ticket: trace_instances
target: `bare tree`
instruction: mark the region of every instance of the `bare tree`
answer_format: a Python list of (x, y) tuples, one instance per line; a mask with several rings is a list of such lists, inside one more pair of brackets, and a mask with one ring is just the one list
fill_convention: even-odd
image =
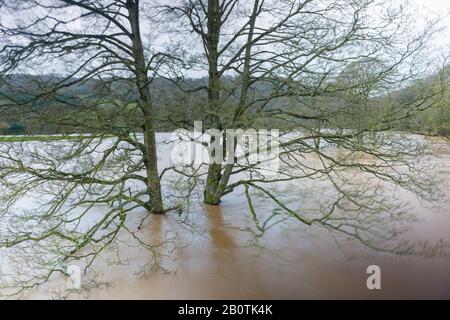
[[(57, 1), (51, 2), (3, 1), (2, 10), (15, 11), (27, 15), (24, 22), (15, 26), (2, 25), (2, 36), (5, 44), (2, 49), (3, 63), (2, 74), (7, 75), (17, 70), (27, 70), (23, 67), (43, 64), (44, 69), (50, 63), (61, 58), (72, 66), (65, 77), (46, 84), (44, 88), (38, 88), (38, 94), (22, 104), (24, 108), (29, 108), (31, 112), (39, 100), (56, 96), (62, 89), (86, 83), (91, 80), (101, 81), (103, 87), (98, 89), (103, 97), (118, 89), (121, 83), (137, 93), (135, 99), (136, 107), (142, 114), (142, 123), (138, 123), (144, 134), (144, 143), (129, 139), (126, 131), (123, 135), (128, 143), (141, 151), (147, 174), (145, 180), (151, 201), (149, 208), (156, 213), (164, 211), (162, 202), (157, 164), (154, 124), (155, 120), (154, 111), (150, 89), (152, 78), (164, 58), (163, 54), (149, 51), (143, 44), (139, 16), (142, 9), (138, 1), (117, 2), (113, 1)], [(74, 127), (83, 127), (84, 123), (77, 123), (77, 119), (58, 119), (62, 124), (64, 120)], [(94, 100), (87, 102), (92, 110), (101, 103), (106, 104), (107, 100), (99, 101)], [(81, 25), (80, 31), (72, 27), (75, 23)], [(58, 101), (62, 104), (69, 104), (71, 101)], [(14, 102), (14, 96), (7, 97)]]
[[(141, 207), (149, 213), (164, 213), (157, 159), (155, 126), (158, 122), (151, 90), (152, 84), (158, 72), (164, 72), (164, 65), (171, 57), (169, 51), (150, 45), (148, 32), (142, 32), (142, 15), (147, 12), (146, 5), (138, 0), (116, 1), (65, 0), (57, 1), (1, 1), (0, 50), (0, 70), (2, 93), (0, 104), (2, 116), (19, 118), (34, 126), (33, 130), (64, 130), (61, 137), (42, 137), (40, 142), (15, 139), (13, 143), (1, 144), (0, 169), (1, 247), (17, 250), (26, 261), (34, 251), (34, 265), (22, 284), (22, 289), (34, 286), (43, 282), (55, 273), (65, 271), (60, 265), (72, 259), (86, 258), (88, 267), (101, 251), (114, 241), (124, 227), (128, 212)], [(94, 217), (97, 205), (108, 208), (103, 216)], [(20, 207), (28, 201), (35, 204), (34, 208)], [(56, 75), (50, 75), (48, 70), (55, 70)], [(28, 264), (23, 261), (21, 265), (25, 268)], [(20, 19), (8, 19), (11, 15)]]
[[(269, 178), (263, 174), (259, 164), (225, 163), (209, 163), (207, 172), (196, 171), (196, 176), (205, 178), (204, 203), (218, 205), (223, 197), (243, 187), (254, 219), (259, 221), (251, 195), (261, 194), (290, 216), (308, 225), (318, 224), (354, 237), (373, 247), (386, 248), (382, 242), (399, 233), (395, 223), (375, 227), (375, 222), (406, 219), (393, 199), (386, 200), (391, 193), (386, 185), (402, 187), (428, 199), (434, 195), (433, 184), (425, 167), (416, 163), (427, 151), (420, 137), (394, 132), (410, 117), (437, 104), (447, 85), (441, 81), (435, 82), (419, 81), (441, 68), (427, 59), (427, 43), (436, 30), (434, 21), (430, 21), (422, 31), (418, 29), (406, 6), (389, 1), (314, 0), (296, 1), (268, 1), (207, 0), (182, 1), (160, 6), (164, 13), (177, 23), (171, 30), (193, 42), (191, 34), (203, 44), (203, 51), (197, 55), (198, 68), (204, 68), (209, 80), (206, 87), (193, 88), (180, 79), (178, 86), (187, 92), (206, 91), (208, 102), (202, 120), (207, 131), (211, 127), (222, 131), (228, 128), (277, 128), (283, 130), (280, 146), (281, 165), (275, 178)], [(313, 181), (328, 185), (335, 193), (323, 196), (314, 214), (302, 213), (302, 205), (289, 195), (278, 194), (273, 186), (295, 182), (298, 187), (303, 181), (320, 189)], [(395, 98), (395, 91), (413, 83), (421, 86), (421, 92), (412, 99), (401, 101)], [(211, 137), (210, 146), (219, 138), (222, 146), (227, 146), (227, 137)], [(412, 248), (404, 244), (394, 249), (398, 252), (413, 252)], [(265, 223), (256, 223), (260, 232), (274, 217), (270, 214)], [(362, 182), (352, 179), (358, 172), (366, 178)], [(213, 157), (216, 148), (209, 148)]]

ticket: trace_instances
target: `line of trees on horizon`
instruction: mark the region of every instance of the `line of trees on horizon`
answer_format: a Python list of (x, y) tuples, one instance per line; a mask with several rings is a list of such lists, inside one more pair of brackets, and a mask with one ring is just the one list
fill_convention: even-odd
[[(34, 96), (40, 92), (35, 83), (46, 83), (63, 79), (65, 77), (56, 74), (40, 76), (23, 74), (21, 75), (8, 75), (4, 81), (0, 80), (0, 98), (13, 96), (18, 105), (31, 103), (32, 107), (40, 116), (29, 117), (20, 107), (10, 107), (6, 110), (1, 110), (0, 135), (25, 135), (95, 133), (87, 131), (80, 131), (81, 128), (49, 123), (46, 119), (57, 114), (70, 113), (75, 108), (80, 112), (84, 111), (83, 97), (92, 97), (97, 100), (104, 94), (105, 103), (92, 112), (115, 110), (113, 108), (132, 108), (138, 95), (137, 89), (132, 92), (124, 93), (119, 81), (112, 90), (119, 92), (124, 95), (113, 103), (108, 103), (109, 95), (103, 92), (96, 93), (96, 88), (100, 88), (104, 85), (101, 80), (92, 79), (86, 83), (60, 91), (56, 98), (37, 103)], [(178, 128), (172, 119), (176, 117), (185, 119), (184, 122), (190, 124), (193, 128), (193, 122), (202, 118), (195, 106), (196, 101), (201, 104), (202, 95), (195, 92), (190, 93), (185, 105), (181, 105), (178, 99), (182, 91), (170, 81), (163, 78), (155, 79), (155, 84), (151, 90), (160, 114), (156, 127), (157, 131), (169, 132)], [(450, 136), (450, 101), (448, 94), (443, 96), (441, 103), (420, 114), (405, 121), (392, 130), (404, 130), (432, 136)], [(429, 75), (420, 79), (404, 88), (391, 92), (396, 102), (412, 101), (420, 95), (421, 82), (434, 82), (438, 85), (442, 81), (450, 85), (450, 67), (446, 66), (437, 74)], [(275, 128), (283, 130), (297, 129), (291, 125), (287, 125), (284, 121), (272, 121), (259, 121), (255, 127), (260, 128)], [(370, 98), (374, 101), (374, 111), (382, 112), (388, 103), (383, 98), (378, 96)], [(207, 84), (207, 78), (197, 78), (185, 79), (184, 82), (190, 87)], [(276, 103), (271, 104), (271, 109), (285, 108), (286, 110), (293, 109), (302, 109), (301, 103), (288, 107)], [(255, 84), (254, 91), (259, 95), (272, 88), (266, 84), (261, 85)], [(338, 99), (323, 106), (331, 110), (336, 107), (333, 103), (338, 103)], [(239, 81), (239, 79), (227, 78), (222, 80), (225, 84)], [(111, 132), (121, 127), (121, 123), (118, 121)], [(348, 123), (347, 128), (352, 130), (352, 123)], [(92, 111), (86, 110), (87, 115)], [(41, 117), (40, 121), (36, 121)]]

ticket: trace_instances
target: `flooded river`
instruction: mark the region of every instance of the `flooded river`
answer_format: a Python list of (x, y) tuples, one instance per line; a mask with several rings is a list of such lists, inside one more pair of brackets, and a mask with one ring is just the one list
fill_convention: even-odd
[[(226, 196), (220, 206), (206, 206), (200, 205), (187, 216), (173, 212), (164, 216), (152, 216), (146, 220), (140, 234), (152, 246), (151, 250), (128, 245), (126, 238), (101, 256), (82, 279), (85, 290), (69, 293), (64, 289), (65, 281), (62, 277), (57, 277), (38, 289), (34, 289), (22, 297), (28, 299), (48, 298), (139, 299), (365, 299), (388, 299), (423, 298), (450, 299), (450, 258), (438, 257), (399, 256), (370, 249), (353, 239), (334, 235), (319, 226), (306, 226), (296, 221), (287, 220), (270, 229), (261, 237), (249, 231), (254, 226), (245, 197), (240, 192)], [(406, 193), (402, 196), (409, 204), (409, 210), (419, 217), (408, 233), (409, 239), (429, 241), (450, 240), (450, 145), (436, 139), (434, 160), (439, 164), (439, 176), (446, 178), (443, 186), (445, 195), (439, 203), (431, 206)], [(368, 276), (366, 270), (369, 265), (378, 265), (381, 269), (381, 290), (368, 290), (366, 283)], [(135, 224), (146, 212), (136, 212)]]

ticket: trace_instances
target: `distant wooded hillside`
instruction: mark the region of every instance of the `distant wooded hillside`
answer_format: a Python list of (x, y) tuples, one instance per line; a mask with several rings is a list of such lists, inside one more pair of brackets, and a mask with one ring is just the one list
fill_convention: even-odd
[[(138, 92), (130, 86), (126, 80), (88, 80), (71, 86), (70, 79), (65, 79), (58, 75), (35, 76), (20, 74), (0, 78), (0, 134), (5, 135), (32, 134), (51, 134), (74, 133), (71, 125), (62, 121), (42, 121), (52, 117), (64, 118), (64, 115), (73, 113), (84, 114), (83, 121), (95, 121), (98, 117), (96, 113), (110, 114), (112, 130), (121, 126), (121, 121), (134, 121), (139, 128), (139, 115), (134, 107)], [(176, 84), (163, 78), (152, 79), (152, 93), (155, 107), (158, 111), (158, 130), (166, 131), (181, 127), (190, 126), (195, 120), (203, 118), (199, 116), (207, 100), (206, 91), (199, 89), (206, 84), (206, 79), (186, 79)], [(450, 66), (441, 74), (432, 76), (410, 86), (389, 94), (389, 99), (385, 97), (370, 98), (374, 114), (384, 109), (388, 103), (408, 103), (420, 96), (423, 82), (446, 83), (447, 91), (440, 103), (400, 123), (396, 129), (436, 135), (450, 135), (450, 100), (448, 90), (450, 86)], [(275, 100), (269, 107), (273, 109), (291, 109), (301, 114), (302, 108), (301, 103), (295, 105), (290, 102)], [(254, 96), (262, 95), (272, 89), (270, 83), (259, 82), (252, 87)], [(262, 119), (257, 124), (262, 127), (277, 127), (287, 130), (286, 123)], [(232, 104), (237, 101), (238, 92), (231, 92), (227, 103)], [(328, 101), (326, 106), (320, 108), (337, 108), (335, 99), (331, 99), (332, 103)], [(228, 78), (222, 84), (226, 91), (227, 84), (237, 80)], [(320, 98), (305, 97), (304, 99), (317, 99), (317, 103), (322, 103)], [(55, 84), (59, 84), (60, 89), (54, 92)], [(344, 123), (343, 126), (352, 127), (352, 123)], [(91, 104), (102, 110), (89, 108)], [(104, 101), (99, 107), (98, 101)]]

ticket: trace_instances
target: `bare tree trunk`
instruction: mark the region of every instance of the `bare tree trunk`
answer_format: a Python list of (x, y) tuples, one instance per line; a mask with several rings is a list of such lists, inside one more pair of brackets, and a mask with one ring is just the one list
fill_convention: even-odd
[[(205, 191), (205, 203), (212, 205), (216, 205), (220, 203), (221, 199), (224, 194), (233, 170), (235, 164), (227, 164), (222, 175), (222, 165), (212, 164), (209, 168)], [(245, 108), (247, 100), (247, 96), (250, 86), (250, 73), (251, 51), (255, 25), (257, 14), (259, 7), (259, 0), (255, 0), (252, 14), (250, 20), (247, 42), (245, 53), (244, 65), (242, 77), (242, 83), (239, 103), (235, 111), (233, 122), (236, 124)], [(210, 55), (210, 71), (209, 75), (210, 83), (212, 78), (214, 84), (216, 80), (219, 84), (219, 80), (217, 77), (217, 56), (215, 60), (213, 60)], [(212, 22), (208, 21), (208, 30), (212, 30), (215, 32), (220, 33), (220, 17), (218, 18), (214, 18)], [(216, 49), (215, 51), (209, 51), (217, 54), (217, 46), (219, 38), (217, 36), (217, 43), (214, 43), (212, 49)], [(234, 156), (235, 150), (227, 150), (228, 156), (230, 157)], [(217, 101), (218, 101), (220, 88), (218, 86)], [(226, 145), (225, 139), (223, 139), (223, 144)], [(213, 102), (216, 96), (212, 96)], [(219, 1), (210, 1), (211, 2), (217, 2), (217, 6)], [(216, 27), (215, 22), (219, 25)], [(210, 17), (214, 17), (213, 13)], [(216, 94), (213, 90), (212, 93)], [(211, 71), (211, 65), (213, 68)]]
[[(209, 79), (208, 88), (208, 94), (210, 121), (211, 125), (220, 130), (222, 129), (217, 116), (220, 106), (220, 80), (218, 68), (218, 48), (220, 37), (221, 20), (219, 8), (219, 0), (208, 0), (208, 32), (206, 36), (206, 40), (208, 49)], [(204, 203), (211, 205), (216, 205), (221, 201), (216, 195), (222, 176), (222, 164), (216, 163), (212, 163), (209, 165), (204, 194)], [(213, 139), (210, 143), (214, 143)], [(213, 153), (211, 157), (215, 157)]]
[(140, 30), (139, 19), (139, 0), (128, 0), (127, 5), (129, 12), (129, 18), (132, 32), (133, 50), (135, 61), (135, 71), (140, 98), (140, 107), (144, 115), (144, 133), (145, 155), (144, 153), (146, 167), (147, 179), (147, 188), (150, 200), (149, 210), (157, 214), (164, 213), (163, 203), (161, 193), (160, 181), (158, 173), (157, 156), (157, 150), (155, 132), (153, 122), (153, 107), (151, 98), (148, 74), (146, 65)]

